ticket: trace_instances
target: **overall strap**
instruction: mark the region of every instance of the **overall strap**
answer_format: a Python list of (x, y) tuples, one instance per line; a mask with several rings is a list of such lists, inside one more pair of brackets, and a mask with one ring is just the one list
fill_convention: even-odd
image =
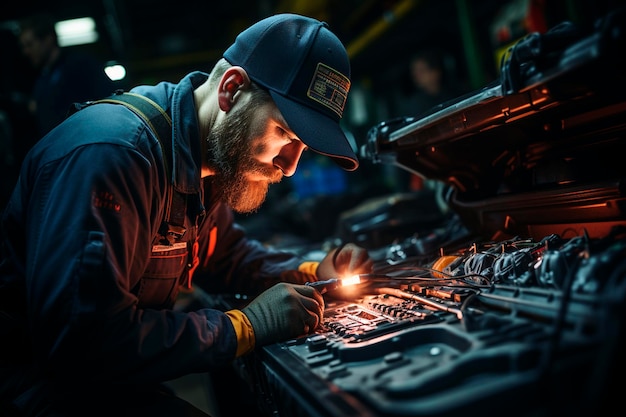
[[(159, 142), (165, 159), (166, 171), (171, 182), (173, 165), (172, 136), (172, 124), (170, 116), (156, 103), (147, 97), (134, 93), (118, 90), (112, 95), (102, 99), (89, 102), (88, 104), (106, 103), (121, 104), (127, 107), (144, 120), (148, 127), (153, 131)], [(166, 240), (162, 243), (171, 244), (183, 237), (186, 231), (184, 224), (187, 203), (186, 195), (174, 191), (170, 181), (168, 189), (168, 199), (165, 216), (159, 232)]]
[(159, 105), (149, 98), (138, 94), (118, 90), (113, 95), (89, 103), (106, 103), (123, 104), (144, 120), (157, 137), (166, 158), (166, 169), (168, 173), (168, 178), (171, 178), (173, 163), (173, 158), (171, 134), (172, 123), (170, 117)]

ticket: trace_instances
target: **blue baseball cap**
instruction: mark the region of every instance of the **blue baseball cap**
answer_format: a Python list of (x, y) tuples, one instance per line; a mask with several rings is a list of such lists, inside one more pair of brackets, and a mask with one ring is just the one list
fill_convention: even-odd
[(308, 147), (314, 151), (330, 157), (346, 171), (355, 171), (360, 163), (340, 125), (350, 86), (350, 64), (346, 49), (338, 38), (330, 31), (326, 22), (295, 14), (285, 13), (271, 16), (254, 24), (239, 34), (232, 45), (222, 55), (230, 64), (244, 68), (251, 79), (262, 87), (267, 89), (289, 126)]

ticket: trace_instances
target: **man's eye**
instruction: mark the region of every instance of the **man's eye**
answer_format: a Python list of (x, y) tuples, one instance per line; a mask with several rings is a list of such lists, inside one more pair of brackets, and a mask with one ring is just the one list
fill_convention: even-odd
[(286, 130), (285, 130), (279, 126), (276, 126), (276, 130), (279, 137), (286, 138), (290, 139), (290, 138)]
[(292, 143), (296, 139), (291, 136), (286, 130), (279, 126), (277, 126), (277, 130), (280, 137), (287, 142)]

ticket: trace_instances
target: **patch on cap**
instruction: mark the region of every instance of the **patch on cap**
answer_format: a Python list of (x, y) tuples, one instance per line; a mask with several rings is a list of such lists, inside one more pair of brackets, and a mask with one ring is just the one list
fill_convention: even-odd
[(350, 79), (332, 68), (322, 63), (318, 63), (309, 87), (307, 94), (308, 97), (324, 106), (336, 114), (341, 119), (347, 99), (350, 86)]

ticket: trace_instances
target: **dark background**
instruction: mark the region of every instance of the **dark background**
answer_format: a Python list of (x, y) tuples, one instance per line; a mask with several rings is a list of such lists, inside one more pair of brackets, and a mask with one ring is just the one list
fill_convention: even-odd
[[(498, 77), (498, 55), (509, 45), (529, 32), (545, 30), (565, 20), (589, 26), (612, 9), (622, 6), (623, 1), (594, 0), (323, 0), (317, 1), (295, 0), (162, 1), (146, 0), (66, 0), (44, 1), (22, 0), (6, 5), (0, 14), (0, 46), (2, 53), (0, 80), (0, 105), (12, 118), (16, 137), (25, 136), (32, 127), (22, 114), (15, 114), (13, 104), (28, 95), (36, 74), (19, 51), (15, 29), (17, 20), (36, 11), (52, 12), (59, 20), (87, 16), (95, 18), (100, 37), (97, 43), (77, 47), (95, 54), (104, 62), (115, 61), (124, 64), (128, 75), (118, 86), (127, 89), (137, 84), (154, 83), (164, 80), (175, 82), (191, 70), (208, 71), (241, 30), (260, 19), (279, 12), (301, 13), (326, 21), (347, 47), (352, 63), (352, 88), (342, 123), (352, 136), (356, 148), (365, 143), (368, 130), (375, 124), (395, 116), (394, 103), (410, 86), (408, 64), (411, 54), (425, 48), (437, 48), (445, 54), (448, 76), (468, 92), (479, 88)], [(323, 185), (336, 181), (323, 177), (318, 184), (302, 182), (303, 177), (291, 179), (273, 189), (263, 210), (273, 212), (275, 219), (256, 232), (271, 234), (283, 226), (303, 236), (317, 240), (333, 231), (338, 214), (372, 196), (404, 190), (405, 184), (394, 168), (374, 166), (362, 160), (361, 167), (356, 173), (341, 173), (344, 185), (329, 191)], [(301, 172), (310, 180), (315, 172), (306, 164), (316, 156), (307, 155), (303, 160)], [(310, 217), (326, 219), (323, 223), (310, 224)]]
[[(125, 64), (129, 71), (127, 83), (131, 85), (162, 80), (175, 81), (191, 70), (199, 69), (208, 70), (239, 31), (261, 18), (280, 12), (301, 13), (327, 21), (349, 50), (353, 67), (352, 78), (356, 81), (368, 80), (374, 90), (385, 89), (385, 84), (404, 76), (408, 55), (426, 46), (437, 46), (446, 51), (454, 62), (451, 69), (475, 87), (495, 75), (493, 25), (505, 20), (506, 9), (525, 8), (524, 19), (537, 21), (538, 11), (548, 27), (565, 20), (587, 24), (623, 2), (602, 0), (415, 0), (326, 0), (314, 1), (292, 0), (240, 0), (218, 1), (179, 0), (175, 1), (133, 0), (70, 0), (42, 1), (24, 0), (5, 5), (0, 15), (3, 57), (3, 68), (3, 76), (20, 78), (3, 80), (3, 89), (8, 82), (18, 88), (26, 88), (30, 75), (16, 49), (11, 31), (15, 20), (36, 11), (50, 11), (60, 20), (91, 15), (96, 21), (100, 35), (99, 42), (83, 47), (95, 51), (104, 61), (116, 60)], [(524, 24), (509, 11), (510, 18), (517, 20), (510, 25), (513, 32)], [(512, 36), (523, 34), (521, 30)]]

